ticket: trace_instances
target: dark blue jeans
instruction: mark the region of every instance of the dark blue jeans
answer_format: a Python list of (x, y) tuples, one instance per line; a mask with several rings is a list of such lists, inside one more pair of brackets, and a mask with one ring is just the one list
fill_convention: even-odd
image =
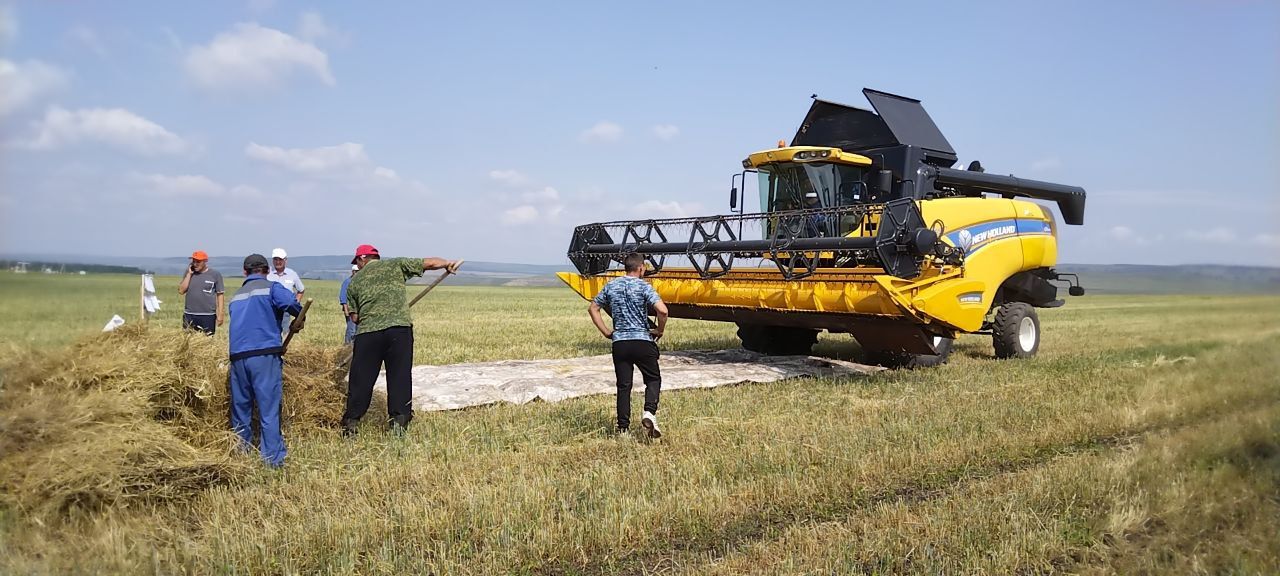
[(216, 314), (202, 315), (196, 315), (183, 313), (183, 328), (197, 330), (209, 335), (213, 335), (216, 330)]
[(259, 452), (268, 465), (275, 467), (282, 466), (287, 452), (282, 435), (280, 417), (282, 398), (282, 360), (280, 355), (272, 354), (239, 359), (231, 362), (231, 428), (242, 440), (247, 448), (252, 446), (252, 412), (255, 404), (258, 410), (260, 433)]

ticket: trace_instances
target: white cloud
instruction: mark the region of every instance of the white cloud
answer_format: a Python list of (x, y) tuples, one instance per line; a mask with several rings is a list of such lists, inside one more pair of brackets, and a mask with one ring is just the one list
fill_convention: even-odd
[(373, 170), (372, 175), (376, 178), (392, 182), (398, 182), (400, 179), (398, 175), (395, 171), (385, 167), (378, 166)]
[(518, 186), (526, 184), (529, 180), (527, 176), (515, 170), (493, 170), (488, 173), (490, 178), (503, 184), (509, 186)]
[(634, 205), (631, 209), (635, 214), (635, 218), (684, 218), (698, 215), (703, 207), (697, 203), (681, 203), (676, 201), (666, 202), (655, 200), (650, 200), (639, 204)]
[(218, 89), (268, 87), (280, 84), (285, 78), (298, 74), (310, 74), (332, 87), (336, 82), (329, 67), (328, 55), (313, 44), (275, 29), (263, 27), (255, 23), (239, 23), (232, 30), (218, 34), (208, 45), (191, 47), (185, 59), (186, 73), (201, 86)]
[(1107, 236), (1112, 240), (1123, 243), (1127, 243), (1139, 245), (1145, 245), (1150, 242), (1145, 236), (1126, 226), (1120, 225), (1111, 227), (1107, 232)]
[(1136, 237), (1135, 233), (1131, 228), (1124, 226), (1115, 226), (1110, 229), (1109, 234), (1113, 239), (1120, 240), (1122, 241), (1131, 239)]
[(1269, 248), (1280, 248), (1280, 234), (1259, 233), (1253, 237), (1253, 242)]
[(546, 187), (542, 189), (521, 194), (522, 201), (529, 203), (541, 203), (554, 202), (558, 201), (560, 197), (558, 191), (552, 187)]
[[(304, 177), (310, 180), (292, 183), (292, 188), (301, 193), (310, 194), (326, 186), (337, 184), (351, 190), (365, 191), (376, 190), (384, 192), (401, 193), (414, 197), (422, 197), (429, 193), (426, 186), (415, 180), (405, 180), (394, 169), (376, 164), (365, 151), (363, 144), (349, 142), (337, 145), (311, 148), (286, 148), (262, 145), (252, 142), (245, 147), (246, 157)], [(325, 186), (317, 186), (316, 181), (325, 180)]]
[(668, 141), (673, 139), (679, 135), (680, 130), (677, 126), (668, 124), (661, 124), (653, 127), (653, 132), (659, 139)]
[(216, 197), (221, 195), (227, 190), (223, 186), (203, 175), (182, 175), (172, 176), (160, 174), (141, 174), (134, 177), (145, 186), (147, 191), (157, 196), (170, 197)]
[(579, 137), (582, 142), (615, 142), (621, 139), (623, 132), (622, 126), (606, 121), (600, 121), (590, 128), (581, 132)]
[(20, 63), (0, 59), (0, 116), (5, 116), (63, 88), (68, 84), (68, 73), (57, 67), (38, 60), (30, 60)]
[(1193, 230), (1185, 232), (1186, 237), (1195, 241), (1206, 242), (1216, 244), (1225, 244), (1237, 241), (1237, 234), (1228, 228), (1218, 227), (1203, 231)]
[(91, 28), (81, 24), (77, 24), (67, 31), (67, 35), (74, 41), (79, 43), (100, 57), (104, 58), (108, 55), (105, 46), (95, 31)]
[(304, 40), (312, 42), (336, 35), (336, 31), (328, 25), (320, 14), (316, 12), (308, 11), (300, 15), (298, 29), (298, 36)]
[(256, 199), (262, 197), (262, 193), (258, 188), (248, 185), (238, 185), (228, 189), (228, 194), (232, 197), (246, 199)]
[(128, 110), (119, 108), (107, 109), (100, 108), (68, 110), (56, 106), (48, 109), (43, 119), (35, 124), (35, 136), (19, 145), (31, 149), (44, 150), (82, 143), (100, 143), (142, 155), (177, 154), (187, 151), (190, 147), (183, 139), (159, 125)]
[(516, 225), (528, 223), (538, 219), (539, 213), (538, 209), (532, 206), (526, 205), (522, 205), (504, 211), (501, 216), (501, 223), (508, 225)]
[(371, 167), (371, 161), (361, 144), (349, 142), (333, 146), (310, 148), (285, 148), (260, 145), (252, 141), (245, 149), (246, 155), (250, 158), (298, 173), (312, 175), (330, 175), (368, 170), (372, 171), (378, 169)]
[(1033, 161), (1030, 166), (1030, 171), (1035, 173), (1052, 171), (1060, 168), (1062, 164), (1060, 159), (1056, 156), (1043, 158)]
[(0, 5), (0, 47), (17, 39), (18, 33), (18, 23), (10, 7), (5, 5)]

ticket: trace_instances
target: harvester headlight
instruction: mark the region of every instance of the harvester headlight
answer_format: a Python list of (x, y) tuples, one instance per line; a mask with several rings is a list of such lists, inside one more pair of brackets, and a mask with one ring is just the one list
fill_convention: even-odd
[(828, 157), (830, 155), (830, 151), (824, 150), (820, 153), (820, 157), (824, 158)]
[(748, 169), (751, 168), (751, 162), (749, 158), (742, 161), (742, 165), (744, 169)]
[(807, 159), (809, 153), (806, 151), (801, 151), (796, 154), (796, 159), (803, 160), (803, 159)]

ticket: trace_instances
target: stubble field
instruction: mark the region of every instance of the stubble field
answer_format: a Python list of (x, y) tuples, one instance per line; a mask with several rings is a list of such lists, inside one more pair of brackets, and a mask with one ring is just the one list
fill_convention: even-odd
[[(357, 439), (345, 442), (331, 429), (288, 435), (290, 457), (283, 471), (268, 471), (243, 455), (249, 474), (181, 500), (115, 507), (52, 518), (38, 515), (7, 493), (0, 502), (0, 572), (622, 574), (1066, 573), (1277, 573), (1280, 560), (1280, 296), (1088, 296), (1041, 314), (1044, 335), (1039, 356), (1027, 361), (997, 361), (986, 336), (962, 336), (950, 363), (938, 369), (884, 372), (848, 380), (808, 379), (663, 394), (661, 415), (667, 435), (658, 443), (612, 437), (612, 397), (420, 414), (404, 439), (387, 435), (378, 422), (367, 422)], [(415, 307), (418, 364), (606, 354), (608, 343), (593, 331), (581, 300), (566, 289), (444, 287)], [(101, 329), (113, 313), (137, 321), (137, 277), (0, 275), (2, 359), (10, 363), (31, 348), (49, 351)], [(334, 282), (313, 281), (311, 322), (298, 338), (308, 346), (338, 346), (343, 332)], [(732, 326), (672, 320), (664, 350), (736, 347)], [(164, 311), (152, 320), (153, 330), (172, 330), (180, 315), (175, 278), (159, 278)], [(815, 354), (858, 360), (862, 354), (847, 336), (824, 335)], [(14, 414), (0, 413), (0, 438), (13, 432)], [(0, 411), (13, 387), (0, 380)], [(0, 453), (0, 482), (22, 471), (7, 470)], [(213, 341), (225, 349), (225, 325)]]

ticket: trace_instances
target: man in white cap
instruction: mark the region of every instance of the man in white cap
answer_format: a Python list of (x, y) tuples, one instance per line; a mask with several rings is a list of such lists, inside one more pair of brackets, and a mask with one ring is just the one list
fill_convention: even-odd
[[(305, 288), (301, 279), (295, 271), (287, 267), (287, 252), (282, 248), (274, 248), (271, 255), (272, 263), (272, 268), (266, 278), (270, 281), (280, 283), (294, 294), (296, 301), (302, 301)], [(282, 321), (281, 328), (282, 334), (287, 334), (290, 322), (286, 316)]]

